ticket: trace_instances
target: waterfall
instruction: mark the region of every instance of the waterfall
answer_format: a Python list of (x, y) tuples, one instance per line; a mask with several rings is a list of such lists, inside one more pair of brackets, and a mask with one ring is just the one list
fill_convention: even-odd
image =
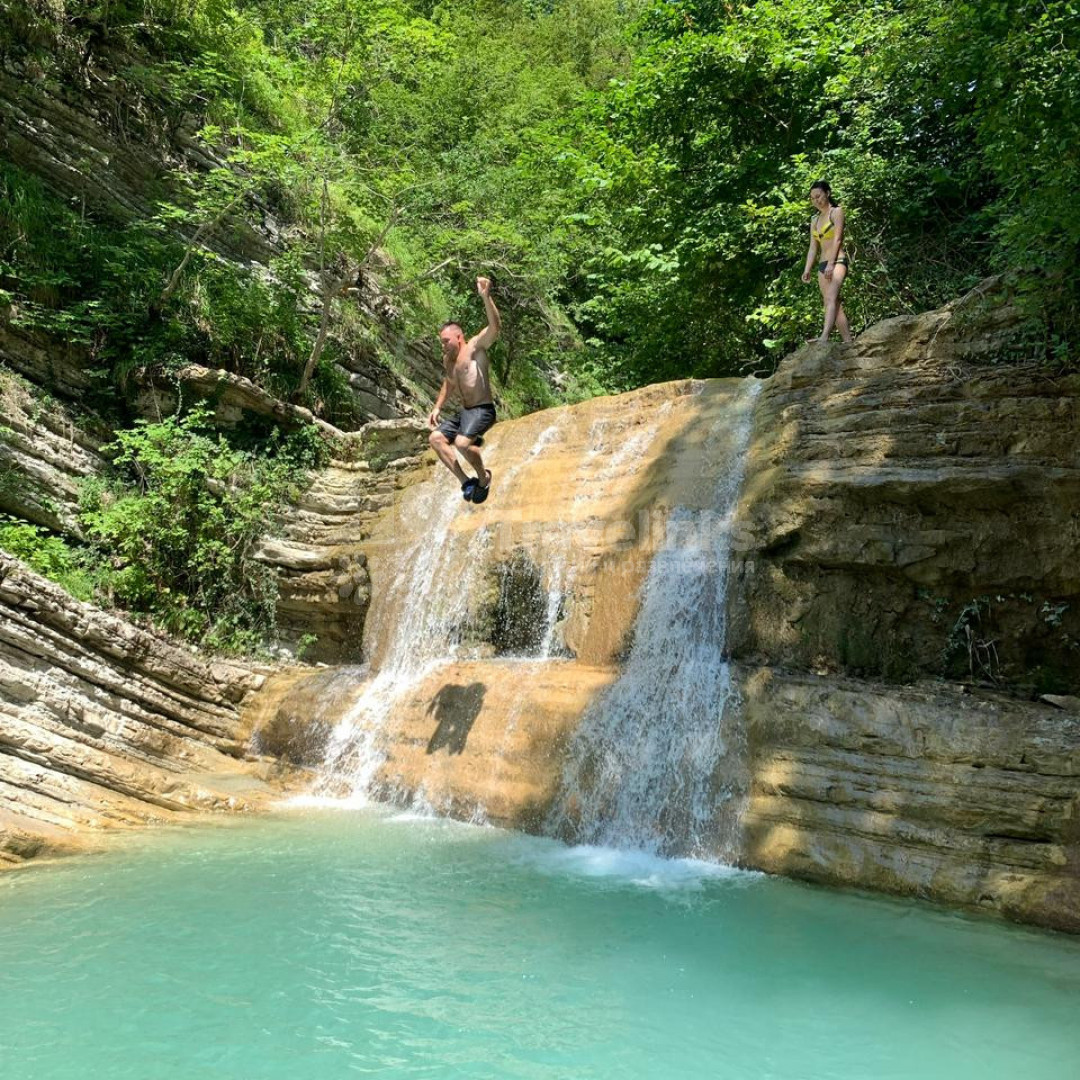
[(573, 485), (575, 493), (568, 506), (566, 517), (553, 533), (544, 550), (544, 565), (546, 596), (543, 633), (539, 653), (541, 660), (553, 659), (562, 654), (563, 646), (558, 640), (559, 621), (577, 582), (577, 573), (581, 564), (581, 553), (575, 547), (581, 541), (575, 527), (585, 515), (593, 489), (602, 489), (617, 479), (624, 483), (637, 471), (634, 465), (656, 435), (672, 408), (670, 400), (657, 407), (637, 432), (615, 443), (608, 429), (612, 426), (610, 419), (598, 419), (589, 427), (587, 452), (578, 464)]
[[(480, 511), (462, 504), (457, 486), (443, 471), (405, 491), (369, 546), (373, 601), (365, 631), (366, 665), (331, 737), (319, 793), (406, 802), (480, 820), (490, 811), (494, 821), (534, 814), (527, 826), (576, 842), (646, 850), (661, 855), (729, 856), (746, 767), (736, 697), (725, 655), (727, 589), (733, 524), (759, 384), (748, 380), (706, 391), (642, 390), (634, 402), (603, 402), (584, 414), (567, 408), (548, 418), (514, 422), (490, 448), (493, 463), (501, 450), (511, 464), (499, 473), (501, 498)], [(532, 620), (525, 636), (503, 633), (514, 619)], [(435, 738), (449, 724), (457, 742)], [(477, 688), (475, 709), (461, 696)], [(587, 660), (571, 656), (587, 641)]]
[[(463, 509), (460, 489), (440, 464), (407, 510), (424, 528), (400, 530), (404, 540), (388, 553), (380, 599), (373, 607), (366, 632), (365, 656), (375, 675), (361, 687), (358, 697), (337, 723), (332, 733), (318, 786), (320, 793), (363, 799), (371, 794), (385, 755), (382, 736), (384, 724), (403, 695), (435, 667), (455, 659), (459, 635), (470, 614), (469, 601), (482, 576), (494, 539), (494, 527), (483, 526), (471, 534), (453, 529)], [(504, 485), (511, 483), (519, 470), (542, 451), (558, 433), (557, 423), (542, 431), (529, 455), (500, 477)]]
[(725, 648), (727, 587), (733, 523), (750, 435), (753, 406), (760, 384), (752, 380), (724, 421), (731, 447), (710, 507), (700, 510), (674, 509), (668, 517), (664, 541), (647, 574), (630, 652), (619, 680), (587, 710), (568, 753), (560, 796), (549, 815), (546, 831), (574, 842), (636, 848), (658, 853), (723, 855), (731, 851), (734, 811), (742, 786), (739, 775), (743, 746)]

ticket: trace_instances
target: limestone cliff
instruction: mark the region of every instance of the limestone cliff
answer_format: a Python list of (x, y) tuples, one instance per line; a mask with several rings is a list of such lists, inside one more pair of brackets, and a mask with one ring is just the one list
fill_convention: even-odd
[(247, 732), (239, 707), (263, 683), (263, 676), (236, 664), (208, 661), (165, 639), (79, 601), (0, 552), (0, 866), (44, 854), (86, 849), (98, 829), (175, 820), (196, 810), (244, 810), (263, 805), (275, 789), (267, 781), (267, 765), (246, 758)]
[[(357, 657), (368, 596), (365, 556), (358, 545), (389, 496), (408, 474), (418, 449), (413, 418), (426, 412), (443, 377), (434, 342), (408, 339), (399, 308), (381, 284), (388, 268), (384, 253), (372, 249), (365, 271), (337, 302), (352, 324), (363, 327), (335, 352), (343, 398), (342, 414), (357, 431), (347, 434), (310, 409), (279, 399), (248, 377), (191, 363), (131, 371), (117, 388), (97, 347), (51, 336), (27, 320), (18, 303), (0, 303), (0, 511), (79, 540), (78, 498), (81, 482), (108, 469), (106, 447), (115, 426), (128, 427), (136, 415), (156, 420), (197, 399), (205, 401), (219, 429), (243, 428), (243, 438), (276, 427), (314, 426), (332, 446), (333, 461), (266, 537), (257, 556), (279, 573), (278, 625), (285, 645), (305, 648), (312, 659), (341, 660)], [(0, 56), (0, 151), (5, 161), (42, 181), (50, 191), (100, 222), (116, 226), (152, 220), (163, 202), (185, 203), (187, 183), (227, 164), (217, 149), (200, 138), (195, 114), (167, 106), (130, 75), (134, 56), (105, 43), (89, 67), (61, 78), (30, 51), (18, 49)], [(214, 255), (265, 281), (288, 245), (288, 229), (252, 194), (253, 214), (233, 216), (196, 235)], [(299, 275), (310, 287), (310, 299), (300, 316), (318, 315), (324, 298), (313, 266)], [(195, 242), (179, 225), (175, 240)], [(312, 401), (316, 413), (326, 403)]]
[[(281, 643), (294, 649), (302, 645), (308, 659), (337, 662), (360, 659), (364, 620), (370, 595), (364, 546), (380, 513), (389, 505), (395, 492), (412, 478), (427, 444), (427, 427), (414, 420), (373, 421), (352, 434), (324, 425), (334, 456), (329, 466), (314, 473), (298, 499), (287, 507), (253, 556), (278, 572), (277, 625)], [(79, 539), (79, 495), (82, 481), (104, 474), (109, 466), (102, 447), (109, 441), (109, 429), (92, 415), (67, 405), (28, 380), (0, 369), (0, 511)], [(219, 398), (219, 408), (255, 411), (266, 403), (250, 384), (225, 405)], [(317, 423), (308, 411), (271, 399), (281, 422), (294, 425)]]
[(980, 292), (928, 315), (891, 319), (867, 330), (853, 347), (806, 347), (787, 359), (763, 390), (749, 457), (732, 597), (733, 622), (729, 645), (734, 655), (774, 664), (881, 677), (900, 682), (927, 676), (942, 676), (1038, 692), (1075, 692), (1080, 680), (1080, 376), (1058, 376), (1010, 358), (1020, 317), (1000, 291)]
[(901, 687), (861, 680), (743, 668), (742, 716), (749, 738), (750, 791), (741, 826), (742, 861), (751, 867), (825, 883), (852, 886), (972, 907), (1063, 930), (1080, 933), (1080, 715), (979, 690), (969, 694), (935, 683)]
[[(974, 310), (964, 305), (871, 329), (855, 347), (807, 348), (789, 358), (759, 394), (731, 547), (728, 633), (699, 647), (733, 659), (725, 724), (738, 722), (738, 861), (773, 872), (971, 906), (1048, 926), (1080, 931), (1080, 713), (1066, 691), (1077, 686), (1077, 381), (992, 361), (1017, 321), (1001, 303)], [(412, 422), (383, 423), (342, 439), (335, 463), (314, 481), (262, 555), (284, 572), (282, 622), (296, 638), (321, 626), (328, 660), (368, 659), (371, 666), (288, 672), (249, 698), (257, 677), (233, 665), (206, 665), (180, 649), (159, 662), (161, 640), (69, 600), (7, 559), (1, 586), (7, 849), (27, 853), (89, 823), (167, 818), (185, 805), (227, 805), (222, 785), (184, 777), (185, 772), (228, 774), (253, 723), (259, 749), (305, 767), (356, 748), (332, 745), (331, 732), (346, 712), (357, 717), (356, 741), (376, 750), (372, 789), (387, 799), (421, 799), (447, 813), (547, 832), (555, 800), (565, 801), (566, 760), (587, 710), (620, 678), (637, 633), (643, 583), (657, 554), (673, 541), (691, 559), (706, 537), (719, 468), (733, 455), (731, 408), (743, 389), (734, 381), (670, 384), (498, 424), (484, 449), (496, 479), (488, 503), (470, 507), (422, 449), (424, 430)], [(51, 454), (57, 518), (70, 477), (97, 467), (90, 438), (65, 457), (53, 445), (63, 424), (34, 433), (34, 406), (10, 407), (23, 440)], [(357, 709), (379, 672), (392, 674), (393, 692), (374, 710)]]
[(52, 530), (78, 537), (82, 533), (77, 514), (80, 482), (104, 471), (106, 463), (101, 451), (108, 432), (62, 405), (32, 382), (22, 380), (0, 367), (0, 510)]
[[(866, 332), (855, 347), (807, 347), (788, 359), (760, 393), (732, 537), (729, 634), (700, 647), (730, 654), (733, 691), (723, 722), (739, 732), (737, 860), (747, 866), (819, 881), (929, 898), (1076, 932), (1080, 927), (1080, 714), (1065, 690), (1077, 687), (1079, 383), (1015, 362), (1017, 313), (993, 291), (918, 319), (896, 319)], [(623, 674), (648, 568), (674, 530), (694, 526), (678, 543), (689, 559), (702, 539), (685, 510), (708, 506), (729, 435), (736, 383), (681, 383), (500, 424), (488, 442), (496, 487), (484, 508), (462, 507), (444, 474), (402, 492), (366, 544), (373, 601), (364, 633), (374, 672), (393, 670), (392, 702), (377, 688), (378, 708), (364, 709), (371, 673), (351, 670), (278, 684), (264, 718), (267, 744), (308, 762), (361, 752), (378, 767), (364, 782), (384, 799), (419, 799), (448, 814), (550, 832), (555, 802), (574, 808), (565, 789), (567, 758), (585, 714)], [(357, 724), (356, 747), (326, 745), (335, 721), (348, 712)], [(728, 851), (718, 815), (712, 850)], [(354, 782), (346, 768), (330, 774), (327, 784)], [(404, 646), (420, 655), (412, 667), (400, 665)], [(411, 586), (423, 593), (423, 612), (412, 606)], [(673, 723), (662, 707), (650, 724)]]
[(285, 510), (273, 536), (264, 539), (254, 556), (278, 571), (277, 625), (281, 643), (302, 648), (306, 659), (337, 663), (360, 661), (362, 654), (364, 625), (370, 600), (370, 581), (367, 565), (367, 545), (379, 516), (392, 504), (395, 494), (415, 480), (427, 439), (427, 428), (416, 421), (377, 421), (336, 441), (337, 458), (314, 475), (308, 488)]

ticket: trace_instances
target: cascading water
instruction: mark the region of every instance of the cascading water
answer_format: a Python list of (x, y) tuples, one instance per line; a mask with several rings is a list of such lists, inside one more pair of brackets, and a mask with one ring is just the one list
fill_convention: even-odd
[[(579, 464), (576, 479), (581, 482), (570, 504), (567, 518), (555, 532), (545, 551), (546, 604), (544, 629), (539, 654), (543, 660), (555, 658), (562, 652), (558, 640), (559, 621), (566, 603), (576, 584), (576, 571), (582, 562), (573, 548), (579, 537), (574, 527), (589, 504), (591, 488), (602, 488), (618, 476), (624, 481), (636, 471), (630, 464), (640, 457), (654, 438), (671, 410), (671, 402), (666, 402), (652, 412), (649, 421), (634, 434), (621, 439), (617, 445), (611, 446), (610, 421), (598, 420), (590, 427), (586, 457)], [(599, 468), (589, 468), (602, 454), (605, 460)]]
[[(731, 855), (726, 828), (740, 799), (742, 753), (724, 650), (726, 596), (732, 521), (742, 478), (757, 382), (706, 390), (644, 392), (635, 402), (595, 408), (592, 425), (575, 430), (573, 410), (561, 410), (549, 427), (507, 427), (502, 448), (514, 463), (498, 476), (504, 500), (483, 509), (463, 507), (457, 487), (441, 472), (406, 493), (369, 548), (374, 596), (365, 635), (370, 676), (335, 729), (323, 771), (322, 794), (423, 803), (459, 816), (547, 813), (546, 831), (570, 840), (670, 854)], [(586, 658), (566, 662), (564, 626), (576, 651), (584, 641)], [(612, 663), (620, 653), (627, 657), (615, 683)]]
[(725, 423), (732, 446), (711, 507), (704, 510), (675, 509), (668, 518), (664, 543), (653, 559), (645, 584), (630, 653), (620, 679), (586, 712), (569, 753), (560, 798), (547, 819), (547, 832), (578, 842), (636, 848), (663, 854), (730, 854), (739, 792), (740, 736), (732, 715), (737, 711), (725, 652), (726, 600), (733, 520), (741, 485), (755, 399), (761, 384), (751, 380)]
[[(384, 721), (401, 697), (433, 668), (453, 659), (461, 628), (468, 621), (470, 595), (476, 589), (494, 539), (494, 529), (485, 525), (470, 535), (452, 528), (462, 509), (461, 492), (440, 466), (409, 511), (427, 525), (413, 541), (395, 548), (388, 556), (384, 588), (389, 600), (373, 608), (365, 649), (368, 662), (378, 670), (333, 730), (321, 774), (320, 793), (364, 799), (370, 793), (385, 756), (381, 736)], [(538, 455), (558, 433), (554, 424), (540, 435), (527, 459), (511, 469), (501, 478), (503, 485), (512, 482), (516, 472), (532, 458)]]
[[(395, 619), (373, 620), (369, 661), (373, 654), (384, 657), (379, 670), (335, 727), (330, 740), (320, 786), (323, 791), (365, 797), (384, 758), (379, 739), (381, 723), (403, 691), (449, 650), (451, 629), (463, 616), (468, 583), (446, 573), (460, 543), (468, 543), (469, 537), (452, 536), (450, 529), (461, 500), (455, 485), (429, 482), (417, 509), (431, 525), (422, 541), (396, 551), (388, 577), (390, 591), (405, 600)], [(435, 591), (434, 586), (438, 580), (448, 580), (460, 587)], [(481, 531), (473, 539), (482, 543), (485, 535)]]

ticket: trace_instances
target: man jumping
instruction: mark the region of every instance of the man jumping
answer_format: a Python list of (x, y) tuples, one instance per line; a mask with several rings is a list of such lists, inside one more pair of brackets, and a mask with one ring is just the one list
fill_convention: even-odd
[[(492, 474), (485, 468), (478, 448), (483, 442), (482, 436), (496, 422), (496, 411), (492, 399), (488, 350), (498, 337), (501, 320), (490, 294), (491, 284), (488, 278), (477, 277), (477, 291), (483, 300), (488, 322), (480, 333), (466, 340), (461, 326), (455, 322), (445, 323), (439, 332), (444, 368), (444, 380), (427, 422), (432, 430), (429, 441), (441, 461), (459, 479), (464, 500), (476, 503), (483, 503), (488, 497)], [(450, 393), (455, 389), (464, 407), (455, 419), (439, 422), (440, 411)], [(458, 463), (458, 452), (475, 472), (476, 476), (469, 476)]]

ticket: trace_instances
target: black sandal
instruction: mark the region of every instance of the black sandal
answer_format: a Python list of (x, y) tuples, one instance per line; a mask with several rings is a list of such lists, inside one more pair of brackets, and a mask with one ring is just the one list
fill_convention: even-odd
[(487, 481), (486, 485), (481, 486), (478, 482), (473, 492), (471, 500), (474, 504), (483, 503), (487, 498), (489, 493), (492, 480), (492, 474), (490, 470), (485, 470)]
[(478, 487), (480, 481), (475, 476), (466, 480), (461, 486), (462, 496), (465, 501), (472, 501), (474, 494)]

